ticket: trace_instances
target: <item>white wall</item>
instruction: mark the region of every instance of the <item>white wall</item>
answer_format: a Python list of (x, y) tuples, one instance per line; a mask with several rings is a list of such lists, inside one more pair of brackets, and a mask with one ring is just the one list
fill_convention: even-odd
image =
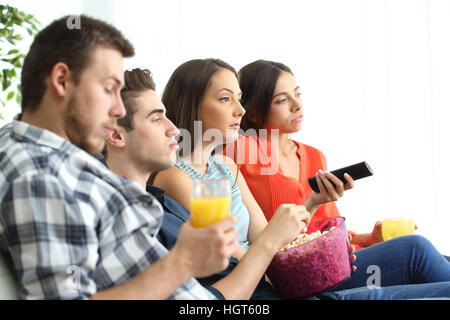
[(192, 0), (154, 1), (125, 0), (92, 1), (6, 1), (36, 15), (46, 24), (62, 14), (87, 13), (115, 24), (135, 44), (137, 56), (126, 61), (125, 67), (149, 67), (154, 74), (158, 92), (162, 91), (166, 82), (175, 68), (188, 59), (214, 57), (223, 59), (238, 69), (250, 62), (262, 58), (283, 62), (292, 68), (303, 91), (305, 114), (304, 128), (294, 138), (317, 147), (327, 154), (330, 169), (366, 160), (374, 170), (375, 176), (357, 182), (357, 186), (338, 202), (341, 213), (347, 217), (349, 227), (357, 231), (369, 231), (376, 220), (381, 220), (388, 214), (409, 216), (415, 218), (419, 228), (417, 232), (426, 236), (443, 252), (450, 255), (450, 241), (447, 231), (450, 220), (450, 211), (447, 205), (450, 151), (448, 146), (450, 109), (450, 4), (450, 0), (262, 0), (230, 1)]

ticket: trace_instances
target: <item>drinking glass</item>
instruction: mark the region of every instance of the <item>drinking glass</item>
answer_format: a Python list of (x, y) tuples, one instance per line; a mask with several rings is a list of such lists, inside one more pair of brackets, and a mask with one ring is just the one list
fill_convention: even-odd
[(382, 221), (382, 236), (384, 241), (389, 240), (393, 238), (401, 236), (414, 234), (415, 226), (414, 219), (401, 217), (399, 218), (387, 218)]
[(191, 199), (191, 219), (193, 227), (202, 228), (214, 224), (231, 215), (231, 190), (229, 182), (227, 179), (210, 180), (199, 179), (201, 180), (193, 180), (193, 185)]

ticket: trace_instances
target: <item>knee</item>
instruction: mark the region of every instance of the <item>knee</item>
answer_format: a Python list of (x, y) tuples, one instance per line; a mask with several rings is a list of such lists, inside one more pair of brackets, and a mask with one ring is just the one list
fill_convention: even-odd
[(418, 235), (406, 235), (408, 236), (404, 236), (396, 238), (400, 245), (402, 245), (410, 249), (421, 250), (426, 250), (432, 246), (431, 242), (426, 238), (424, 236)]

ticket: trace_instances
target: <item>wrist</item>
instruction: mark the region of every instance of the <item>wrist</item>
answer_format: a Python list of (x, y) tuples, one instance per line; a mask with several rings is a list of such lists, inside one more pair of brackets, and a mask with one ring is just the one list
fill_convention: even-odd
[(371, 246), (374, 242), (372, 238), (372, 235), (368, 233), (364, 234), (356, 234), (352, 236), (351, 244), (356, 244), (362, 247), (366, 247)]
[(314, 197), (312, 193), (308, 198), (304, 204), (305, 207), (310, 214), (312, 216), (318, 208), (319, 208), (320, 204), (318, 204), (314, 201), (313, 197)]
[(192, 259), (189, 254), (175, 247), (163, 258), (167, 268), (172, 270), (175, 277), (179, 277), (179, 281), (183, 282), (187, 280), (195, 275), (195, 267)]
[(270, 237), (268, 237), (266, 233), (263, 231), (257, 239), (252, 243), (252, 247), (256, 247), (261, 248), (262, 251), (266, 253), (271, 255), (273, 257), (278, 250), (283, 246), (283, 244), (279, 244), (277, 241), (273, 241)]

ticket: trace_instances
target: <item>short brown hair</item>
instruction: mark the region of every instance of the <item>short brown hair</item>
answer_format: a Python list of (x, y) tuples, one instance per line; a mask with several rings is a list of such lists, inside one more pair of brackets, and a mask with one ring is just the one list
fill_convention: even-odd
[(90, 56), (95, 49), (99, 45), (118, 50), (124, 57), (130, 57), (134, 55), (134, 49), (131, 43), (114, 27), (102, 21), (83, 15), (79, 16), (79, 28), (68, 28), (68, 21), (74, 16), (66, 16), (54, 21), (48, 26), (37, 34), (24, 61), (21, 77), (22, 110), (28, 109), (34, 111), (40, 103), (43, 97), (45, 90), (45, 78), (50, 74), (53, 67), (56, 63), (61, 62), (66, 63), (73, 75), (74, 82), (77, 84), (83, 71), (90, 61)]
[(121, 91), (121, 97), (126, 110), (126, 115), (122, 118), (118, 119), (117, 124), (123, 127), (128, 131), (134, 130), (134, 115), (137, 110), (135, 100), (141, 92), (148, 90), (155, 90), (155, 84), (151, 72), (147, 69), (137, 69), (137, 68), (130, 71), (125, 71), (124, 78), (125, 85)]

